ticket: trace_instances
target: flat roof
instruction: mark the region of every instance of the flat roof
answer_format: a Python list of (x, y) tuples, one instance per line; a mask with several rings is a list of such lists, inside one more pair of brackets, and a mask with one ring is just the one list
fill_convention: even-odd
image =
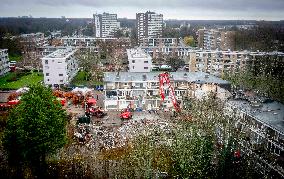
[(44, 59), (48, 59), (61, 58), (67, 58), (71, 55), (75, 53), (76, 49), (70, 48), (66, 48), (62, 49), (59, 49), (48, 55), (42, 58)]
[(237, 108), (244, 112), (253, 117), (258, 121), (267, 126), (275, 130), (284, 135), (284, 105), (281, 103), (274, 101), (273, 102), (261, 103), (263, 105), (260, 107), (252, 107), (248, 101), (244, 100), (229, 100), (227, 103), (235, 108)]
[(0, 52), (4, 52), (8, 51), (8, 49), (0, 49)]
[(130, 38), (126, 37), (119, 38), (109, 37), (99, 37), (83, 36), (65, 36), (58, 39), (67, 40), (81, 40), (85, 39), (88, 40), (86, 39), (91, 40), (130, 40)]
[[(160, 74), (164, 72), (105, 72), (104, 75), (104, 82), (135, 82), (150, 81), (157, 82), (159, 81), (158, 76)], [(231, 84), (227, 81), (223, 80), (220, 78), (214, 76), (207, 73), (201, 72), (170, 72), (171, 77), (172, 75), (172, 80), (170, 81), (180, 81), (195, 82), (201, 84), (207, 83), (226, 84)]]
[(140, 48), (136, 48), (138, 49), (127, 49), (128, 60), (129, 59), (140, 59), (144, 58), (143, 59), (147, 58), (148, 59), (152, 59), (152, 57), (143, 50)]

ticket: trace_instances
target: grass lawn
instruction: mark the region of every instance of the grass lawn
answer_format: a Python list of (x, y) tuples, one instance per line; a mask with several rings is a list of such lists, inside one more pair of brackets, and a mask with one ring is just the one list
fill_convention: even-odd
[(19, 89), (19, 88), (33, 84), (35, 84), (43, 80), (43, 76), (42, 73), (38, 73), (34, 72), (35, 73), (25, 75), (20, 77), (19, 78), (18, 80), (14, 81), (10, 81), (11, 79), (16, 78), (17, 78), (17, 74), (15, 73), (9, 73), (6, 75), (2, 77), (0, 77), (0, 89)]
[(9, 61), (16, 61), (17, 62), (22, 60), (22, 56), (18, 55), (10, 55), (9, 53)]
[(104, 83), (100, 82), (95, 81), (95, 82), (91, 80), (87, 81), (86, 78), (87, 73), (84, 71), (79, 71), (72, 81), (71, 84), (75, 85), (76, 86), (83, 86), (81, 85), (86, 86), (101, 85)]

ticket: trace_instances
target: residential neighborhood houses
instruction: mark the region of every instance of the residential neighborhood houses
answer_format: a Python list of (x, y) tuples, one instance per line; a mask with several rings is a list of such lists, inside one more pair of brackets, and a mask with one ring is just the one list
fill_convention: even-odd
[[(13, 83), (23, 77), (18, 75), (18, 71), (36, 76), (39, 80), (32, 83), (51, 87), (55, 96), (75, 122), (77, 126), (73, 129), (74, 137), (79, 143), (93, 149), (98, 148), (98, 143), (90, 138), (104, 135), (103, 130), (122, 126), (131, 121), (147, 123), (147, 118), (156, 119), (157, 111), (166, 114), (169, 118), (181, 113), (179, 120), (187, 114), (190, 122), (194, 121), (190, 110), (196, 101), (201, 104), (203, 100), (212, 99), (225, 106), (221, 112), (230, 118), (234, 118), (234, 122), (226, 121), (241, 135), (246, 136), (246, 140), (240, 140), (235, 143), (240, 145), (238, 159), (245, 156), (253, 156), (262, 174), (269, 174), (268, 176), (284, 177), (284, 166), (282, 162), (284, 155), (284, 105), (277, 99), (270, 96), (274, 88), (269, 85), (277, 83), (277, 80), (265, 85), (265, 90), (253, 89), (263, 84), (259, 77), (248, 88), (244, 85), (252, 76), (246, 76), (237, 80), (233, 80), (228, 77), (245, 74), (253, 68), (252, 75), (261, 74), (269, 79), (276, 76), (272, 70), (283, 68), (284, 53), (279, 51), (268, 52), (248, 49), (236, 50), (236, 31), (223, 28), (196, 28), (192, 37), (194, 41), (192, 45), (186, 44), (184, 38), (164, 36), (165, 25), (164, 14), (148, 11), (144, 13), (137, 13), (132, 35), (122, 35), (124, 28), (117, 15), (105, 12), (101, 14), (95, 13), (92, 18), (88, 20), (88, 27), (81, 27), (72, 35), (62, 35), (61, 31), (49, 32), (49, 37), (41, 32), (20, 35), (5, 38), (9, 39), (20, 38), (23, 60), (9, 61), (8, 49), (0, 49), (0, 76), (4, 77), (0, 84), (5, 83)], [(218, 147), (226, 146), (229, 142), (223, 139), (220, 131), (225, 130), (224, 127), (213, 124), (218, 142)], [(101, 139), (105, 149), (116, 148), (117, 142), (114, 134), (105, 141)], [(5, 102), (16, 100), (20, 103), (22, 92), (16, 93), (13, 99), (1, 102)], [(83, 35), (82, 31), (88, 28), (93, 35)], [(179, 29), (192, 27), (184, 22)], [(5, 79), (7, 74), (16, 74), (10, 80)], [(263, 157), (264, 152), (269, 153), (270, 157)], [(93, 135), (90, 131), (99, 130)], [(166, 74), (169, 78), (160, 78)], [(264, 69), (258, 73), (257, 69)], [(29, 87), (25, 84), (20, 87)], [(173, 104), (176, 99), (177, 105)], [(94, 143), (89, 145), (90, 140)], [(24, 88), (13, 89), (20, 90)], [(244, 83), (236, 83), (240, 81)]]
[[(130, 106), (135, 109), (140, 108), (144, 110), (156, 110), (160, 108), (162, 103), (159, 91), (160, 84), (159, 83), (159, 76), (160, 72), (106, 72), (104, 76), (105, 110), (121, 110)], [(175, 95), (180, 104), (181, 108), (183, 105), (183, 101), (184, 97), (195, 98), (201, 99), (207, 95), (211, 92), (221, 99), (225, 99), (230, 96), (229, 89), (230, 91), (230, 86), (229, 82), (220, 79), (211, 75), (201, 72), (172, 72), (170, 78), (172, 84), (175, 90)], [(165, 95), (167, 95), (165, 103), (163, 107), (168, 110), (172, 105), (168, 97), (169, 89), (166, 89)]]

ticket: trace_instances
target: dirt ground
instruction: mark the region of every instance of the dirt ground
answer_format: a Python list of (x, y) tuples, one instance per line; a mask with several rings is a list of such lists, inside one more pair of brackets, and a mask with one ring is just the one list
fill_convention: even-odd
[[(74, 130), (74, 136), (78, 143), (82, 145), (87, 147), (90, 151), (100, 151), (103, 149), (109, 149), (126, 146), (129, 140), (131, 140), (142, 133), (153, 128), (167, 128), (171, 114), (171, 112), (159, 111), (145, 111), (137, 112), (139, 111), (132, 112), (132, 118), (128, 120), (124, 120), (120, 119), (121, 111), (106, 111), (107, 115), (102, 118), (98, 118), (94, 116), (91, 117), (90, 124), (77, 124), (78, 117), (84, 115), (84, 109), (81, 105), (77, 106), (72, 105), (65, 108), (69, 114), (73, 114), (73, 117), (71, 121), (71, 125)], [(94, 96), (96, 99), (98, 96), (97, 106), (103, 107), (103, 92), (96, 92)]]

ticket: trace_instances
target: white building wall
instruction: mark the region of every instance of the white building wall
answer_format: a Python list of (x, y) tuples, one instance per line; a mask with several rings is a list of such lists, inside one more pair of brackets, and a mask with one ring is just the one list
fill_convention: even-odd
[(95, 37), (101, 37), (101, 23), (100, 18), (98, 14), (95, 14), (94, 16), (95, 30)]
[(117, 18), (117, 14), (113, 14), (103, 13), (102, 16), (102, 37), (114, 37), (114, 32), (117, 30), (118, 26)]
[(143, 50), (139, 49), (127, 49), (128, 60), (129, 64), (129, 72), (150, 72), (152, 67), (152, 57), (144, 52)]
[(120, 24), (117, 20), (117, 14), (114, 14), (104, 13), (102, 14), (95, 14), (93, 15), (94, 19), (95, 27), (95, 37), (114, 37), (114, 33), (118, 28)]
[(148, 37), (154, 38), (156, 37), (160, 37), (162, 35), (163, 19), (163, 15), (159, 14), (148, 14)]
[(75, 50), (70, 52), (68, 55), (61, 57), (54, 57), (51, 55), (66, 51), (66, 49), (62, 50), (58, 50), (47, 56), (42, 58), (42, 62), (44, 78), (44, 83), (47, 85), (53, 85), (51, 86), (58, 85), (69, 84), (73, 78), (74, 78), (78, 71), (78, 66), (77, 59), (75, 59), (74, 54)]
[(145, 13), (140, 13), (136, 15), (137, 27), (137, 34), (138, 38), (140, 44), (141, 43), (143, 38), (145, 38), (146, 25), (145, 20)]
[(148, 37), (152, 38), (156, 38), (161, 37), (163, 28), (163, 15), (161, 14), (157, 14), (153, 12), (149, 12), (149, 11), (145, 13), (140, 13), (136, 14), (137, 28), (137, 32), (139, 45), (141, 42), (142, 44), (143, 38), (148, 38)]

